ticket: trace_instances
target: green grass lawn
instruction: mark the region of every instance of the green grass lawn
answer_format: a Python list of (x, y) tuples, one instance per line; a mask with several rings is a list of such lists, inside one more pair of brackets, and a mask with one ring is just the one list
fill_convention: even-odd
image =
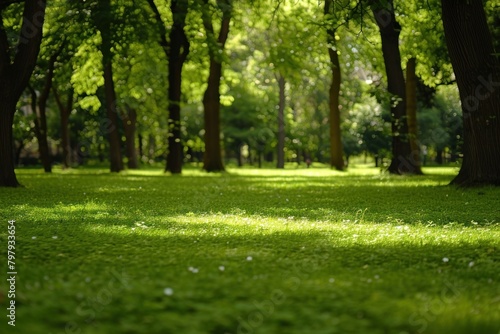
[[(375, 168), (353, 167), (346, 174), (323, 168), (275, 170), (234, 169), (222, 174), (206, 174), (197, 170), (188, 170), (181, 176), (165, 176), (161, 170), (130, 171), (114, 176), (101, 169), (56, 170), (51, 176), (36, 170), (17, 170), (18, 178), (25, 188), (0, 190), (0, 224), (2, 284), (0, 290), (2, 310), (0, 333), (60, 334), (67, 333), (110, 334), (118, 333), (185, 334), (295, 333), (299, 334), (358, 333), (388, 334), (419, 333), (498, 334), (500, 330), (500, 188), (457, 189), (446, 185), (457, 171), (453, 168), (426, 168), (426, 176), (405, 178), (383, 175)], [(16, 327), (7, 325), (7, 241), (9, 220), (16, 220)]]

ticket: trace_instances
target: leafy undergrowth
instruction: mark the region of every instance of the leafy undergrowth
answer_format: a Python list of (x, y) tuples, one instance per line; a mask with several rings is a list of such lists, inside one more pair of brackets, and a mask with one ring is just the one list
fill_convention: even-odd
[[(181, 176), (168, 176), (158, 170), (130, 171), (115, 176), (99, 169), (57, 170), (50, 176), (33, 170), (18, 170), (19, 179), (25, 188), (0, 190), (0, 229), (3, 276), (7, 276), (7, 226), (9, 220), (16, 220), (16, 327), (9, 326), (5, 315), (0, 326), (2, 333), (93, 333), (187, 333), (235, 334), (240, 333), (392, 333), (459, 333), (498, 334), (500, 330), (499, 246), (500, 234), (500, 188), (484, 188), (467, 190), (446, 186), (455, 171), (451, 169), (427, 168), (427, 176), (403, 178), (379, 174), (377, 169), (353, 168), (347, 173), (313, 168), (292, 170), (233, 169), (224, 174), (208, 174), (189, 169)], [(8, 300), (6, 285), (1, 284), (0, 300), (5, 314)]]

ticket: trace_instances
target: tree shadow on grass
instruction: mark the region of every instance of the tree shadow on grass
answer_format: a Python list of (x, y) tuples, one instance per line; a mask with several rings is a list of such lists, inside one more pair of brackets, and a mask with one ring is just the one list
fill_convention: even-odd
[[(494, 262), (498, 260), (497, 244), (490, 239), (459, 243), (451, 240), (420, 245), (410, 239), (399, 244), (383, 239), (376, 242), (361, 238), (345, 240), (349, 231), (322, 231), (312, 228), (293, 230), (283, 228), (267, 229), (255, 223), (243, 228), (236, 220), (244, 218), (235, 216), (232, 222), (197, 222), (201, 216), (194, 214), (191, 221), (178, 221), (173, 217), (164, 223), (133, 222), (132, 217), (95, 217), (92, 210), (84, 223), (79, 216), (68, 215), (65, 219), (46, 219), (33, 226), (27, 224), (19, 227), (19, 265), (18, 306), (19, 326), (33, 333), (65, 333), (68, 324), (89, 333), (307, 333), (437, 333), (443, 329), (457, 333), (491, 333), (500, 318), (494, 299), (498, 292)], [(115, 273), (126, 277), (121, 283)]]
[[(235, 212), (243, 212), (248, 215), (276, 218), (294, 217), (335, 222), (344, 221), (365, 221), (385, 223), (422, 223), (445, 224), (452, 222), (467, 224), (473, 221), (481, 223), (500, 221), (500, 208), (498, 204), (498, 189), (486, 188), (479, 190), (459, 190), (453, 187), (437, 186), (426, 177), (423, 187), (414, 178), (402, 179), (397, 177), (386, 179), (369, 176), (358, 176), (324, 178), (305, 176), (295, 177), (287, 183), (287, 177), (279, 177), (226, 175), (217, 177), (193, 176), (177, 178), (146, 176), (111, 176), (107, 174), (96, 177), (92, 174), (76, 174), (50, 179), (50, 186), (46, 186), (47, 180), (42, 178), (33, 181), (32, 185), (23, 189), (0, 189), (0, 199), (11, 206), (6, 208), (15, 213), (38, 208), (53, 208), (59, 205), (70, 205), (83, 206), (87, 203), (103, 204), (112, 212), (129, 212), (130, 208), (136, 208), (137, 215), (172, 215), (214, 213), (231, 214)], [(442, 176), (435, 176), (440, 181)]]

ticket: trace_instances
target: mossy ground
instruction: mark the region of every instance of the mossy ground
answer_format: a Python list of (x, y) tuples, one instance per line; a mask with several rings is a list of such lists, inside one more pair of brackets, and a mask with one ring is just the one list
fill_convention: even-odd
[(446, 185), (457, 171), (452, 168), (426, 168), (426, 176), (411, 177), (388, 176), (371, 167), (352, 167), (349, 172), (338, 172), (323, 168), (273, 170), (233, 169), (221, 174), (208, 174), (188, 168), (182, 176), (168, 176), (158, 169), (109, 174), (103, 169), (56, 170), (50, 175), (34, 170), (17, 170), (18, 177), (24, 188), (0, 190), (0, 232), (3, 276), (7, 277), (7, 226), (9, 220), (16, 220), (16, 327), (7, 326), (7, 284), (0, 285), (0, 300), (5, 314), (0, 327), (2, 333), (86, 333), (90, 334), (133, 333), (233, 334), (238, 333), (374, 333), (419, 333), (498, 334), (500, 330), (500, 188), (460, 189)]

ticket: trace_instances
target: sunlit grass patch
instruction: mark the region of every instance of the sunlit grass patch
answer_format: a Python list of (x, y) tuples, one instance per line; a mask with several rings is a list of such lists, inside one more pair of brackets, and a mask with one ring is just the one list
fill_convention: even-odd
[[(114, 176), (101, 169), (57, 170), (51, 175), (31, 170), (18, 170), (19, 177), (25, 188), (0, 190), (1, 239), (7, 240), (7, 220), (16, 219), (18, 281), (16, 330), (22, 333), (185, 333), (453, 333), (499, 334), (498, 275), (500, 228), (499, 190), (495, 188), (464, 190), (445, 186), (452, 178), (451, 170), (428, 168), (425, 176), (403, 178), (381, 174), (379, 169), (361, 166), (344, 173), (316, 167), (284, 170), (230, 169), (226, 172), (208, 174), (190, 168), (181, 176), (166, 175), (160, 170), (128, 171)], [(0, 297), (5, 300), (6, 289), (2, 286)]]

